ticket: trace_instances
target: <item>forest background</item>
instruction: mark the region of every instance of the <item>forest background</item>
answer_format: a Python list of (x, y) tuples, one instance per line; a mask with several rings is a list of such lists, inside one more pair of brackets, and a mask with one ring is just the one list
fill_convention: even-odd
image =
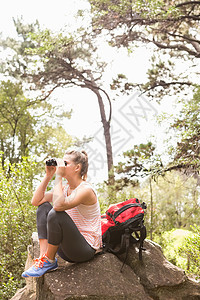
[(98, 190), (102, 214), (112, 202), (119, 202), (131, 197), (136, 197), (147, 203), (145, 222), (149, 238), (161, 245), (166, 256), (173, 263), (182, 268), (192, 276), (199, 278), (200, 241), (199, 190), (199, 130), (200, 95), (199, 70), (200, 44), (200, 1), (163, 1), (84, 0), (80, 1), (58, 1), (55, 8), (45, 1), (41, 3), (35, 2), (32, 7), (24, 1), (18, 1), (17, 6), (11, 1), (7, 1), (10, 17), (14, 17), (12, 30), (8, 25), (7, 9), (1, 11), (1, 58), (0, 79), (0, 148), (1, 154), (0, 177), (0, 217), (0, 253), (1, 257), (0, 274), (0, 299), (8, 299), (25, 283), (21, 276), (25, 263), (32, 232), (36, 230), (35, 209), (29, 202), (33, 192), (44, 172), (44, 160), (49, 157), (62, 157), (68, 147), (84, 148), (88, 152), (90, 166), (88, 180), (94, 184)]

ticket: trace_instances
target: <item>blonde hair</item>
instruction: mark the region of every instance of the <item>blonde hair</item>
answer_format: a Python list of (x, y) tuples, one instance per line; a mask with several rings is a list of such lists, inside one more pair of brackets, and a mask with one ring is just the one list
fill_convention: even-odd
[(69, 150), (65, 152), (65, 154), (70, 155), (72, 155), (72, 159), (75, 164), (81, 164), (81, 170), (80, 174), (82, 179), (83, 179), (85, 182), (87, 178), (88, 166), (88, 157), (87, 153), (83, 150), (80, 151), (76, 150)]

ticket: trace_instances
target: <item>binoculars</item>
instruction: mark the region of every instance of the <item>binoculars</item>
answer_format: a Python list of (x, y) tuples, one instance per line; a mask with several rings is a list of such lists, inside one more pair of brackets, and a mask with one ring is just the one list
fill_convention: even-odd
[[(46, 161), (46, 165), (49, 166), (57, 166), (57, 162), (55, 158), (51, 158), (53, 159), (49, 159)], [(68, 162), (64, 161), (65, 166), (68, 164), (66, 163)]]

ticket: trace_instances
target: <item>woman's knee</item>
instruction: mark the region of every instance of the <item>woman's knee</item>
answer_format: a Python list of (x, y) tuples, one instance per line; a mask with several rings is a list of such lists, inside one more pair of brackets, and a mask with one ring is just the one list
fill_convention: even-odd
[(48, 202), (44, 202), (44, 203), (39, 206), (38, 206), (36, 214), (38, 215), (36, 216), (43, 214), (41, 215), (45, 214), (49, 214), (47, 213), (52, 209), (52, 205)]
[(60, 223), (67, 222), (68, 224), (68, 220), (71, 220), (70, 216), (64, 211), (57, 211), (53, 209), (55, 208), (52, 208), (49, 213), (48, 216), (48, 222), (54, 220), (54, 219), (58, 219)]
[(57, 219), (57, 213), (53, 208), (49, 211), (47, 219), (47, 222), (52, 222), (56, 217)]
[(51, 209), (48, 214), (47, 220), (48, 222), (52, 222), (53, 220), (57, 219), (61, 221), (63, 217), (64, 214), (65, 218), (67, 214), (64, 212), (54, 210), (54, 208), (51, 208)]
[(46, 239), (47, 237), (47, 217), (49, 212), (52, 208), (51, 204), (48, 202), (46, 202), (42, 204), (37, 208), (37, 223), (38, 237), (41, 239)]

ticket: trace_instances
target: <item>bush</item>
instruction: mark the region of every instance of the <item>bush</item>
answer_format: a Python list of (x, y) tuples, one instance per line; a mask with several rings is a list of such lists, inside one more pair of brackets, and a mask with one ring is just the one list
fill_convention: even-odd
[(190, 274), (194, 274), (199, 280), (200, 276), (200, 272), (199, 268), (200, 264), (200, 226), (195, 225), (190, 227), (193, 231), (193, 233), (191, 236), (187, 237), (184, 244), (180, 250), (181, 251), (185, 252), (188, 258), (188, 266), (187, 270)]
[(183, 229), (172, 229), (171, 231), (167, 231), (156, 237), (154, 240), (162, 246), (163, 252), (166, 257), (170, 262), (186, 271), (190, 275), (194, 276), (195, 274), (196, 278), (200, 278), (200, 273), (199, 269), (200, 261), (200, 227), (196, 225), (193, 226), (191, 231)]
[(181, 250), (184, 244), (187, 237), (194, 235), (191, 231), (182, 229), (173, 229), (170, 231), (163, 232), (160, 238), (155, 239), (162, 247), (163, 248), (163, 252), (166, 257), (170, 262), (179, 267), (185, 270), (187, 270), (188, 266), (188, 259), (187, 255), (185, 251)]
[(11, 298), (15, 293), (18, 288), (22, 287), (25, 283), (24, 279), (22, 279), (21, 274), (23, 272), (25, 263), (27, 256), (27, 247), (30, 242), (30, 238), (32, 233), (35, 229), (36, 224), (35, 219), (35, 208), (29, 203), (32, 196), (32, 183), (33, 181), (35, 164), (25, 159), (22, 162), (16, 165), (5, 165), (3, 170), (0, 166), (0, 212), (1, 216), (0, 223), (0, 255), (1, 259), (0, 272), (0, 299), (6, 300)]

